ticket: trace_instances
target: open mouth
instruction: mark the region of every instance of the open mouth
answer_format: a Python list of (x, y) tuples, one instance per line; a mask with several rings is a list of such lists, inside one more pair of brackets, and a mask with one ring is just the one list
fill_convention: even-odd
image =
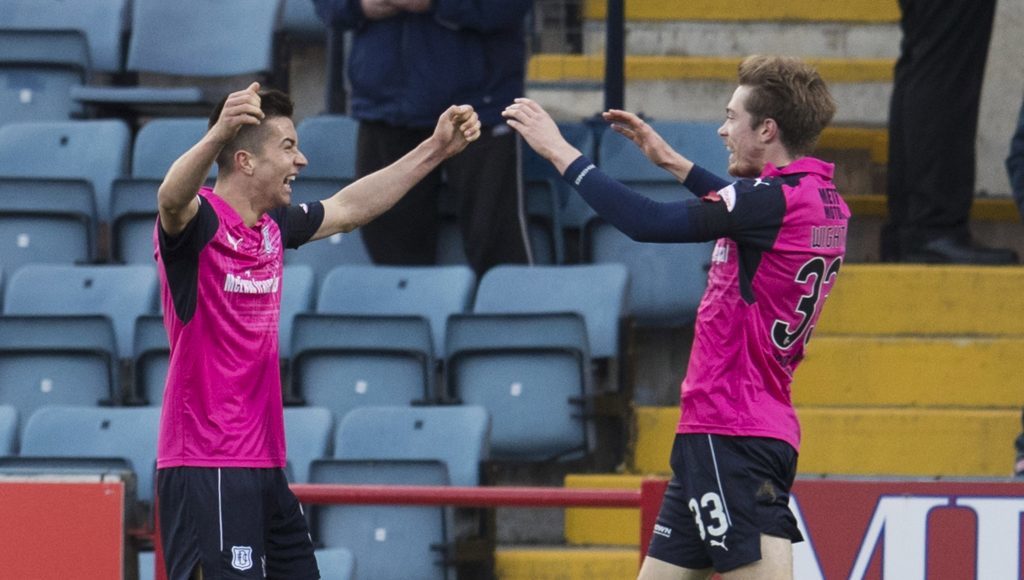
[(284, 178), (283, 183), (287, 187), (290, 192), (292, 183), (296, 180), (297, 176), (295, 173)]

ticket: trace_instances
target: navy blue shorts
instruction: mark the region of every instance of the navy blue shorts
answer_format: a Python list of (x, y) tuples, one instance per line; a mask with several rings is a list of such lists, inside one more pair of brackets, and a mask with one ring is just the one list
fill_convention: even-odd
[(282, 469), (177, 467), (157, 470), (157, 488), (161, 538), (169, 580), (188, 580), (197, 564), (201, 564), (204, 580), (267, 578), (278, 579), (315, 580), (320, 578), (307, 522), (297, 499), (290, 489)]
[(727, 572), (761, 559), (760, 534), (787, 538), (796, 543), (803, 539), (789, 506), (789, 493), (796, 476), (797, 452), (784, 441), (768, 438), (724, 436), (704, 434), (676, 434), (671, 456), (672, 478), (666, 491), (647, 555), (665, 562), (690, 569), (714, 568), (717, 572)]

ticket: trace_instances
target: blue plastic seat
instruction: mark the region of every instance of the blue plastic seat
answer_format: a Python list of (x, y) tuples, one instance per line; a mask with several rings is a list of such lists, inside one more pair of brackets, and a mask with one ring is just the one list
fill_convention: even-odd
[[(307, 265), (313, 269), (316, 287), (321, 287), (326, 276), (333, 269), (340, 266), (353, 265), (368, 266), (372, 265), (372, 260), (363, 243), (360, 229), (345, 233), (337, 233), (320, 240), (310, 242), (293, 251), (285, 251), (285, 265)], [(327, 199), (349, 182), (340, 179), (307, 177), (304, 171), (294, 183), (291, 204), (296, 205)]]
[[(84, 35), (75, 30), (5, 30), (0, 27), (0, 125), (14, 122), (37, 121), (63, 121), (81, 113), (82, 107), (71, 98), (71, 89), (85, 82), (89, 64), (88, 46)], [(1, 4), (0, 13), (6, 15)]]
[(333, 548), (323, 548), (315, 550), (315, 554), (321, 575), (321, 580), (353, 580), (355, 577), (356, 565), (355, 558), (351, 551), (345, 548), (339, 547)]
[(284, 265), (282, 277), (282, 289), (279, 325), (279, 356), (284, 359), (289, 359), (291, 355), (291, 339), (294, 320), (297, 315), (314, 311), (316, 292), (314, 273), (310, 266), (300, 264)]
[(52, 406), (38, 409), (27, 419), (22, 438), (21, 457), (58, 457), (127, 458), (138, 478), (137, 496), (142, 501), (151, 502), (154, 496), (154, 474), (156, 466), (157, 440), (161, 410), (149, 407), (110, 408), (92, 407)]
[(15, 406), (23, 417), (27, 417), (38, 408), (47, 405), (83, 405), (90, 406), (118, 400), (116, 365), (117, 357), (113, 328), (108, 318), (95, 316), (78, 317), (68, 316), (5, 316), (0, 317), (0, 401)]
[(283, 4), (280, 27), (282, 32), (288, 36), (289, 42), (298, 43), (324, 42), (326, 35), (326, 27), (323, 22), (316, 14), (314, 3), (307, 0), (283, 0)]
[(8, 178), (0, 178), (0, 254), (3, 262), (11, 272), (24, 265), (34, 263), (50, 263), (69, 264), (89, 262), (95, 258), (97, 217), (92, 187), (83, 180), (43, 180)]
[(480, 281), (472, 311), (476, 313), (540, 313), (577, 312), (582, 315), (587, 327), (591, 355), (596, 358), (617, 358), (619, 354), (621, 321), (628, 315), (626, 299), (630, 281), (625, 267), (618, 264), (584, 264), (552, 267), (536, 266), (501, 265), (489, 270)]
[(112, 185), (110, 219), (110, 243), (111, 261), (126, 264), (155, 264), (153, 235), (157, 217), (156, 198), (161, 180), (147, 179), (122, 178), (115, 181)]
[[(229, 77), (239, 75), (267, 74), (272, 68), (272, 43), (279, 10), (279, 0), (248, 0), (243, 11), (233, 2), (201, 0), (180, 0), (173, 2), (158, 0), (132, 0), (131, 35), (127, 51), (126, 71), (134, 73), (147, 73), (178, 77)], [(87, 86), (73, 88), (72, 96), (79, 101), (98, 106), (140, 108), (156, 105), (205, 106), (222, 96), (206, 94), (199, 86), (176, 86), (172, 87), (142, 86), (126, 87)], [(187, 31), (187, 42), (183, 42), (183, 31)]]
[(448, 390), (452, 397), (465, 404), (483, 406), (493, 418), (492, 451), (495, 459), (537, 461), (579, 456), (590, 450), (591, 437), (589, 433), (586, 400), (591, 391), (590, 360), (586, 327), (582, 317), (575, 313), (552, 314), (454, 315), (448, 321), (446, 376)]
[(74, 266), (34, 264), (22, 267), (10, 278), (4, 297), (4, 314), (24, 315), (100, 315), (108, 317), (112, 321), (116, 334), (119, 357), (126, 359), (132, 356), (134, 327), (138, 316), (155, 312), (157, 293), (157, 276), (153, 267), (133, 265), (113, 266)]
[(318, 407), (285, 407), (284, 412), (284, 420), (288, 462), (294, 483), (309, 483), (309, 472), (311, 463), (316, 460), (330, 458), (332, 454), (335, 418), (329, 409)]
[(352, 410), (341, 419), (335, 434), (334, 457), (338, 459), (357, 460), (438, 460), (445, 465), (451, 484), (461, 486), (480, 486), (480, 464), (490, 458), (491, 432), (491, 419), (485, 407), (473, 405), (443, 405), (445, 406), (385, 407), (360, 407)]
[(449, 314), (469, 311), (476, 282), (474, 273), (467, 266), (423, 266), (415, 267), (347, 265), (334, 268), (321, 282), (317, 308), (318, 313), (335, 314), (378, 315), (382, 314), (423, 316), (430, 321), (435, 355), (443, 358), (444, 328)]
[[(717, 132), (720, 123), (699, 121), (650, 121), (650, 126), (662, 136), (669, 145), (695, 163), (720, 176), (727, 177), (728, 151)], [(650, 162), (633, 142), (616, 132), (609, 130), (603, 133), (600, 140), (598, 166), (612, 178), (625, 182), (678, 182), (672, 175)], [(693, 192), (703, 196), (706, 192)]]
[[(358, 563), (358, 577), (378, 580), (443, 580), (449, 577), (444, 557), (445, 547), (449, 541), (449, 519), (444, 507), (426, 506), (361, 505), (330, 505), (317, 507), (314, 511), (314, 539), (327, 548), (342, 547), (349, 549)], [(311, 482), (318, 483), (398, 485), (449, 485), (446, 467), (439, 461), (364, 461), (331, 459), (314, 461), (311, 470)]]
[(14, 455), (17, 450), (18, 413), (14, 405), (0, 405), (0, 456), (7, 456)]
[[(131, 177), (135, 179), (145, 179), (162, 180), (173, 162), (198, 142), (208, 132), (208, 119), (202, 117), (153, 118), (141, 126), (137, 133), (132, 152)], [(207, 178), (216, 178), (217, 168), (214, 163)]]
[(95, 205), (100, 221), (107, 222), (109, 217), (111, 187), (114, 180), (127, 174), (130, 145), (130, 133), (127, 124), (120, 120), (90, 120), (90, 121), (38, 122), (11, 123), (0, 127), (0, 177), (40, 179), (84, 179), (92, 185), (95, 196)]
[(354, 118), (341, 115), (318, 115), (304, 118), (296, 128), (299, 141), (299, 147), (306, 156), (309, 163), (302, 173), (303, 177), (320, 178), (334, 178), (342, 180), (351, 180), (355, 178), (356, 143), (359, 124)]
[(144, 315), (137, 317), (134, 330), (132, 364), (135, 401), (157, 406), (162, 405), (169, 362), (169, 347), (167, 335), (162, 316), (156, 315)]
[[(128, 14), (128, 0), (76, 0), (71, 4), (63, 0), (0, 0), (0, 12), (5, 16), (0, 23), (0, 31), (29, 31), (51, 32), (55, 31), (76, 32), (85, 39), (86, 48), (88, 70), (109, 73), (121, 72), (123, 66), (124, 41)], [(50, 46), (50, 50), (57, 52), (58, 47)]]
[(430, 325), (425, 318), (413, 316), (387, 316), (307, 314), (296, 316), (292, 332), (292, 358), (290, 366), (290, 385), (294, 395), (307, 404), (328, 408), (340, 419), (354, 408), (369, 405), (406, 405), (436, 398), (433, 378), (435, 366)]

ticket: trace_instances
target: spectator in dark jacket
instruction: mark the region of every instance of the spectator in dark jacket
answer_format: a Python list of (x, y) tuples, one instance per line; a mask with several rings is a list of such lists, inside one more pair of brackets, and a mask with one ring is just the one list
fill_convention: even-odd
[(439, 115), (451, 102), (470, 103), (478, 113), (484, 130), (479, 140), (417, 185), (399, 204), (362, 229), (363, 240), (375, 262), (383, 264), (435, 264), (437, 252), (439, 195), (451, 195), (469, 263), (480, 276), (494, 264), (530, 262), (522, 206), (517, 143), (499, 113), (523, 93), (525, 72), (524, 24), (533, 0), (314, 0), (319, 16), (330, 26), (353, 31), (347, 72), (350, 88), (351, 115), (360, 122), (356, 166), (357, 177), (365, 176), (395, 161), (426, 137)]

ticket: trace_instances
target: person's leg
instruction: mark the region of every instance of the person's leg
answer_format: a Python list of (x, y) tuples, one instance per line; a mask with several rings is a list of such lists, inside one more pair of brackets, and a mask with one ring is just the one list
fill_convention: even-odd
[(787, 538), (782, 538), (761, 534), (761, 559), (755, 562), (728, 572), (721, 575), (722, 580), (792, 580), (793, 572), (792, 541)]
[(638, 580), (705, 580), (711, 577), (714, 569), (706, 568), (697, 570), (685, 568), (662, 561), (648, 555), (644, 560), (638, 576)]
[(289, 488), (282, 469), (264, 470), (264, 484), (269, 489), (263, 496), (268, 499), (265, 509), (268, 516), (266, 544), (266, 577), (273, 580), (317, 580), (320, 576), (306, 519), (299, 502)]
[(517, 145), (514, 133), (509, 132), (495, 136), (491, 130), (485, 130), (479, 139), (466, 148), (461, 154), (447, 161), (445, 167), (448, 188), (457, 201), (459, 223), (469, 263), (479, 277), (495, 264), (524, 263), (528, 262), (525, 207), (520, 216), (519, 198), (521, 194)]
[[(415, 186), (389, 210), (360, 228), (363, 241), (373, 261), (378, 264), (405, 265), (429, 265), (435, 263), (435, 249), (437, 241), (437, 197), (441, 174), (436, 170)], [(430, 130), (398, 128), (379, 123), (361, 122), (357, 142), (356, 175), (360, 177), (370, 174), (392, 163), (413, 149), (431, 134)]]
[(1012, 193), (1022, 219), (1024, 219), (1024, 101), (1023, 99), (1018, 117), (1017, 127), (1011, 140), (1009, 154), (1005, 162)]

